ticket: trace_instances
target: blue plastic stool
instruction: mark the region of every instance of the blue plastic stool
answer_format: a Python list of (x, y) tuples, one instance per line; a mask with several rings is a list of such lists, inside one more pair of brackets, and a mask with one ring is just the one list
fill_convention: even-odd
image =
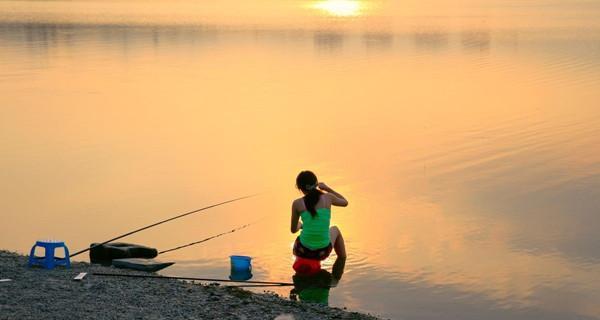
[[(69, 251), (67, 247), (63, 241), (44, 240), (38, 240), (32, 248), (29, 255), (28, 266), (31, 267), (36, 265), (40, 265), (46, 269), (53, 269), (55, 266), (60, 265), (70, 268), (70, 264)], [(44, 248), (45, 252), (45, 257), (39, 257), (35, 256), (35, 251), (36, 247), (40, 247)], [(64, 258), (55, 257), (55, 250), (58, 248), (64, 248), (65, 256)]]

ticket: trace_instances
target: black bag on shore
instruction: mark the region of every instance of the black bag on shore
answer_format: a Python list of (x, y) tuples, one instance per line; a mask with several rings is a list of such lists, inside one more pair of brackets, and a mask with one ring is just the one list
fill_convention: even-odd
[(96, 242), (90, 245), (91, 248), (89, 252), (90, 259), (90, 263), (111, 264), (113, 259), (134, 258), (155, 258), (158, 254), (156, 249), (141, 245), (125, 243), (110, 243), (98, 246)]

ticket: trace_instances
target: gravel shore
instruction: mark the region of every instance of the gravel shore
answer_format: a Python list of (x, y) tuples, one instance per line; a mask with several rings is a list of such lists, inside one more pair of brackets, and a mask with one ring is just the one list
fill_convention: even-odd
[[(132, 271), (79, 262), (74, 262), (69, 270), (59, 266), (53, 270), (27, 267), (27, 257), (6, 251), (0, 251), (0, 279), (12, 279), (12, 281), (0, 282), (0, 320), (39, 319), (230, 319), (378, 319), (372, 316), (310, 303), (290, 301), (271, 294), (258, 294), (237, 288), (230, 288), (214, 285), (202, 285), (176, 280), (101, 277), (92, 275), (93, 272), (105, 272), (125, 274), (148, 274)], [(79, 272), (87, 272), (88, 276), (83, 281), (77, 282), (72, 280)]]

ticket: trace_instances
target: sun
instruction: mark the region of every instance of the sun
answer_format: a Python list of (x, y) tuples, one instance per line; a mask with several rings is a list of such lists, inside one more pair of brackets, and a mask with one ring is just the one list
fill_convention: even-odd
[(360, 1), (356, 0), (322, 0), (314, 3), (312, 7), (324, 11), (330, 15), (342, 17), (352, 16), (356, 16), (360, 15), (363, 6)]

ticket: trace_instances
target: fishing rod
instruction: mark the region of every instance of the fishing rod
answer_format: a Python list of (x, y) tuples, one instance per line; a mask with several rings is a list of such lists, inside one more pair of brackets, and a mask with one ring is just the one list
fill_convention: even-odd
[(189, 280), (194, 281), (202, 281), (221, 282), (242, 283), (257, 284), (279, 286), (293, 286), (293, 283), (279, 282), (260, 281), (256, 281), (246, 280), (247, 281), (239, 280), (222, 279), (206, 278), (185, 277), (165, 276), (147, 275), (127, 274), (105, 273), (93, 273), (93, 275), (102, 276), (124, 277), (135, 278), (141, 278), (164, 279)]
[(245, 199), (256, 196), (258, 194), (254, 194), (229, 200), (208, 206), (198, 209), (184, 213), (168, 219), (157, 222), (152, 224), (129, 232), (111, 239), (95, 245), (89, 247), (69, 255), (69, 258), (76, 256), (80, 254), (88, 251), (96, 247), (104, 245), (111, 242), (125, 237), (136, 233), (150, 228), (176, 219), (202, 211), (219, 206), (229, 203)]
[(265, 287), (280, 287), (289, 286), (293, 286), (295, 285), (291, 283), (289, 284), (260, 284), (240, 285), (228, 285), (225, 287), (234, 288), (246, 288)]
[(254, 223), (250, 223), (226, 232), (221, 233), (207, 238), (187, 244), (176, 247), (158, 252), (159, 255), (165, 253), (173, 251), (187, 247), (205, 242), (218, 237), (228, 234), (233, 233), (237, 231), (245, 228), (253, 224)]
[[(287, 284), (281, 283), (283, 284), (252, 284), (244, 285), (246, 284), (238, 285), (226, 285), (226, 287), (235, 288), (243, 288), (264, 287), (277, 287), (292, 286), (296, 286), (296, 284), (291, 283)], [(329, 289), (334, 288), (337, 286), (327, 285), (319, 285), (315, 286), (311, 286), (306, 288), (319, 289)]]

